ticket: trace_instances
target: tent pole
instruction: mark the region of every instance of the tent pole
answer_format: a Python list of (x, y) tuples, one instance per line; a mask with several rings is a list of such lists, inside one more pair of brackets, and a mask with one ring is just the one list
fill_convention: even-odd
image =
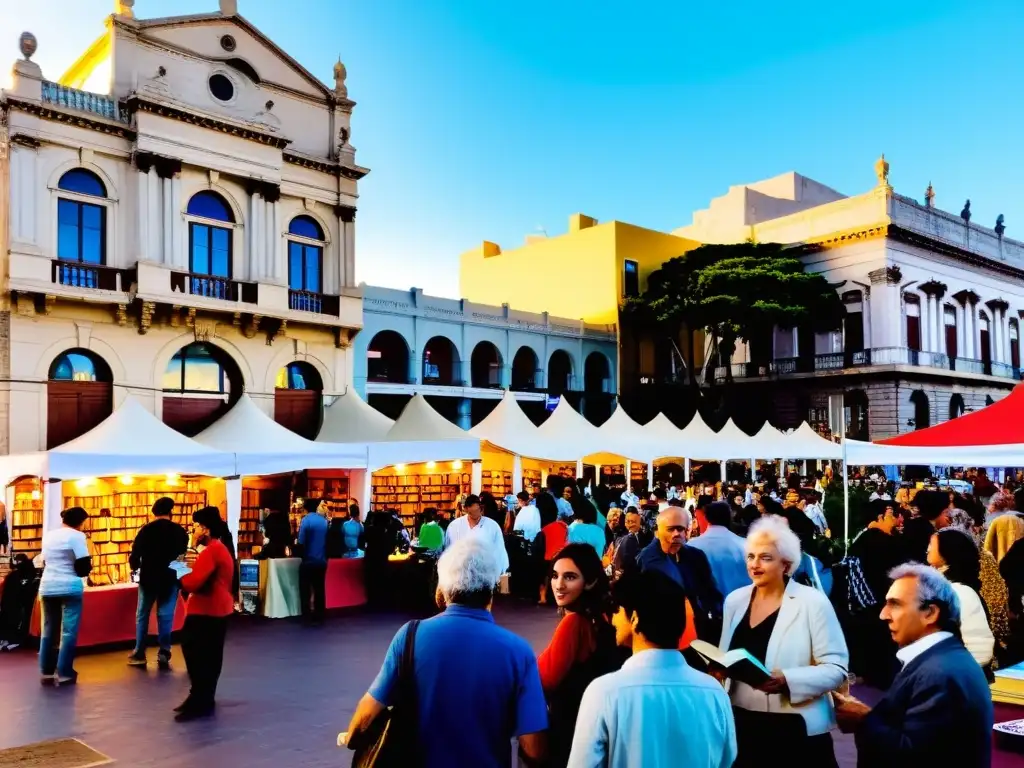
[(684, 458), (684, 481), (688, 484), (690, 481), (690, 458)]
[(844, 550), (847, 555), (850, 543), (849, 529), (850, 521), (849, 496), (847, 462), (847, 449), (846, 436), (843, 434), (842, 443), (842, 490), (844, 498)]

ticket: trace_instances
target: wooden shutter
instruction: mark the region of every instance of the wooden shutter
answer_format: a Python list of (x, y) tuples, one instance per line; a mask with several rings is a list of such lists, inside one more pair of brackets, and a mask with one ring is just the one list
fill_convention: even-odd
[(49, 381), (48, 386), (47, 449), (53, 448), (76, 438), (92, 429), (112, 413), (112, 384), (108, 382)]
[(297, 390), (279, 388), (275, 390), (275, 422), (308, 439), (314, 439), (318, 433), (321, 425), (322, 393), (317, 390)]
[(177, 397), (164, 395), (163, 400), (163, 419), (164, 423), (181, 433), (191, 437), (197, 434), (215, 422), (222, 414), (228, 410), (228, 405), (225, 401), (218, 398)]

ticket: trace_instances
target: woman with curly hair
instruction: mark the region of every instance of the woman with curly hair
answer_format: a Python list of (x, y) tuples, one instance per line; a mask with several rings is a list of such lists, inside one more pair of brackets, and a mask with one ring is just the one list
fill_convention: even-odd
[(538, 667), (549, 710), (549, 766), (563, 766), (567, 764), (582, 696), (587, 687), (596, 677), (618, 669), (622, 661), (615, 644), (615, 633), (609, 620), (612, 612), (609, 582), (600, 558), (591, 544), (570, 542), (553, 558), (550, 576), (551, 589), (562, 617), (548, 646), (538, 657)]

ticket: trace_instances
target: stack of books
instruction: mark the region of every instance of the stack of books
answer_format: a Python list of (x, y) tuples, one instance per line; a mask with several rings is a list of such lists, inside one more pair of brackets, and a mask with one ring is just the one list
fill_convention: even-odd
[(995, 681), (991, 687), (993, 702), (1024, 706), (1024, 662), (1004, 669), (994, 671)]

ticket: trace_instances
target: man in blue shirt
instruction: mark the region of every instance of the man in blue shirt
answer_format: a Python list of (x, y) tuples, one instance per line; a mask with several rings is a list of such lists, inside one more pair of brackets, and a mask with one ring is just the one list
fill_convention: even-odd
[(325, 586), (327, 566), (326, 548), (329, 525), (325, 515), (326, 509), (319, 499), (305, 499), (305, 506), (307, 513), (303, 518), (299, 527), (297, 542), (301, 549), (302, 559), (299, 571), (299, 582), (302, 617), (306, 622), (322, 623), (325, 612)]
[[(417, 707), (415, 752), (422, 768), (454, 768), (461, 765), (476, 768), (511, 768), (511, 739), (517, 736), (521, 750), (529, 760), (540, 761), (544, 756), (544, 732), (548, 726), (546, 706), (534, 652), (523, 639), (496, 625), (490, 611), (494, 587), (501, 573), (492, 550), (476, 539), (462, 539), (448, 547), (438, 562), (438, 591), (447, 607), (442, 614), (420, 622), (415, 635), (413, 661)], [(347, 744), (365, 730), (382, 711), (396, 702), (398, 675), (409, 628), (408, 623), (400, 629), (392, 641), (379, 674), (357, 706), (347, 732), (339, 736), (339, 744)]]
[(729, 768), (737, 756), (736, 732), (731, 703), (721, 684), (710, 676), (692, 669), (676, 649), (686, 627), (684, 590), (670, 578), (656, 571), (625, 575), (613, 587), (613, 598), (618, 610), (612, 617), (618, 645), (632, 648), (632, 655), (619, 671), (597, 678), (586, 690), (581, 703), (568, 768), (632, 768), (636, 766), (692, 766), (696, 768)]
[(722, 596), (727, 596), (733, 591), (751, 583), (746, 565), (745, 540), (732, 532), (729, 528), (731, 520), (731, 510), (726, 502), (719, 501), (708, 504), (704, 509), (698, 506), (696, 513), (698, 520), (706, 523), (704, 533), (690, 540), (689, 546), (702, 551), (707, 559), (716, 585)]

